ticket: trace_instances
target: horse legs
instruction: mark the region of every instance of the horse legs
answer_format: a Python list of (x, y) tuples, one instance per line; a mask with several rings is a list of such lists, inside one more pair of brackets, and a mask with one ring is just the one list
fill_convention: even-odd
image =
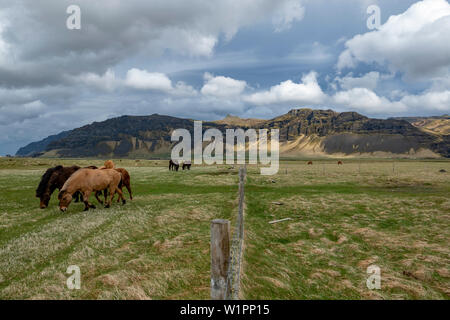
[[(117, 188), (120, 189), (122, 192), (123, 194), (123, 183), (122, 185)], [(117, 202), (120, 202), (121, 199), (119, 195)], [(115, 196), (115, 195), (114, 193), (113, 200)]]
[[(123, 187), (124, 185), (128, 191), (128, 192), (130, 196), (130, 200), (132, 200), (133, 199), (131, 187), (129, 183), (125, 184), (121, 185), (123, 186), (117, 187), (122, 191), (122, 195), (123, 193)], [(120, 202), (120, 198), (119, 196), (117, 202)], [(123, 195), (123, 201), (125, 199)]]
[(117, 187), (116, 190), (116, 191), (119, 195), (119, 200), (122, 199), (122, 204), (125, 205), (126, 203), (126, 201), (123, 195), (123, 193), (121, 189)]
[(111, 198), (107, 199), (107, 194), (108, 190), (106, 188), (105, 191), (106, 189), (105, 196), (105, 208), (110, 208), (111, 204), (115, 194), (114, 189), (114, 188), (109, 187), (110, 197)]
[(134, 199), (133, 198), (130, 184), (126, 184), (126, 187), (128, 191), (130, 196), (130, 200)]
[(90, 207), (91, 208), (93, 209), (97, 208), (93, 205), (89, 203), (89, 198), (91, 191), (85, 191), (83, 195), (83, 199), (85, 206), (85, 207), (84, 211), (88, 211)]
[(102, 206), (103, 202), (99, 197), (99, 195), (102, 193), (98, 191), (95, 192), (95, 197), (98, 202), (99, 202)]
[(75, 200), (74, 202), (76, 203), (80, 202), (81, 195), (79, 191), (78, 191), (76, 192), (75, 192), (74, 196)]

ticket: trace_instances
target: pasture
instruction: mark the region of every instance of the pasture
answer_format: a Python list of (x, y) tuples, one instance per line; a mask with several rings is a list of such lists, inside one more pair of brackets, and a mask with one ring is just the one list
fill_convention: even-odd
[[(339, 167), (336, 160), (315, 160), (311, 167), (303, 161), (282, 161), (279, 173), (274, 176), (261, 176), (256, 166), (248, 166), (246, 190), (245, 237), (244, 263), (240, 294), (243, 299), (450, 299), (450, 161), (349, 160)], [(51, 199), (49, 209), (41, 210), (34, 193), (44, 169), (57, 165), (103, 165), (102, 160), (12, 159), (1, 158), (0, 166), (0, 299), (208, 299), (210, 282), (210, 221), (215, 218), (229, 219), (234, 224), (237, 210), (238, 182), (238, 167), (231, 169), (227, 166), (193, 166), (191, 171), (169, 172), (166, 160), (115, 160), (117, 167), (124, 167), (130, 172), (134, 198), (124, 206), (115, 202), (110, 209), (97, 208), (84, 213), (82, 203), (72, 203), (66, 213), (59, 212), (56, 192)], [(369, 290), (366, 286), (366, 267), (376, 263), (381, 269), (381, 290)], [(68, 290), (66, 268), (77, 264), (81, 270), (81, 290)], [(274, 224), (268, 222), (284, 218), (292, 219)]]

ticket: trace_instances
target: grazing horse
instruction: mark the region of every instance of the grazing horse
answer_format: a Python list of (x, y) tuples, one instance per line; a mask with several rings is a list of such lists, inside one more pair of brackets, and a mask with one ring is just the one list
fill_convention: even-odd
[[(131, 181), (130, 175), (129, 174), (127, 170), (123, 168), (114, 168), (114, 170), (120, 173), (121, 173), (121, 180), (119, 184), (119, 188), (122, 192), (124, 185), (126, 188), (130, 196), (130, 200), (133, 200), (132, 192), (130, 183)], [(107, 196), (107, 190), (105, 190), (105, 195), (106, 193), (105, 200)], [(117, 202), (121, 201), (120, 200), (120, 198), (118, 198)]]
[[(60, 165), (53, 168), (49, 168), (43, 175), (36, 191), (36, 197), (40, 199), (40, 208), (43, 209), (47, 208), (52, 194), (56, 189), (61, 190), (64, 184), (67, 180), (72, 174), (81, 168), (78, 166), (64, 167)], [(82, 196), (78, 191), (72, 196), (75, 198), (75, 202), (79, 202)], [(88, 168), (93, 169), (97, 169), (96, 165), (87, 167)], [(98, 197), (98, 195), (95, 195), (100, 204), (102, 201)]]
[(306, 164), (311, 165), (313, 165), (313, 163), (314, 162), (310, 161)]
[[(36, 191), (36, 197), (40, 199), (40, 208), (43, 209), (47, 208), (52, 194), (56, 189), (61, 190), (64, 184), (71, 175), (75, 172), (81, 168), (77, 166), (68, 167), (64, 167), (60, 165), (48, 169), (43, 175)], [(78, 203), (80, 194), (77, 193), (74, 195), (76, 203), (77, 201)]]
[(182, 168), (184, 171), (186, 167), (187, 170), (190, 170), (192, 163), (191, 165), (191, 161), (185, 161), (184, 163), (183, 161)]
[(338, 161), (338, 165), (343, 165), (343, 162), (342, 161)]
[(119, 195), (119, 199), (122, 199), (122, 203), (125, 204), (126, 202), (120, 189), (119, 184), (121, 180), (121, 174), (115, 170), (111, 169), (80, 169), (73, 174), (65, 183), (58, 195), (58, 199), (60, 200), (59, 206), (61, 211), (65, 212), (70, 204), (71, 203), (73, 194), (78, 191), (82, 193), (85, 206), (84, 212), (91, 208), (95, 208), (95, 206), (89, 203), (89, 197), (91, 193), (101, 191), (107, 189), (111, 195), (108, 200), (104, 199), (106, 203), (105, 208), (109, 208), (116, 191)]
[[(121, 173), (122, 177), (120, 182), (119, 185), (120, 190), (122, 191), (124, 186), (126, 187), (130, 196), (130, 200), (134, 199), (133, 198), (132, 195), (131, 186), (130, 184), (131, 180), (130, 176), (127, 170), (123, 168), (115, 168), (115, 163), (111, 160), (106, 160), (103, 166), (98, 169), (113, 169), (120, 173)], [(104, 192), (104, 196), (106, 201), (107, 195), (107, 190), (105, 188)], [(120, 200), (120, 198), (118, 198), (118, 203)], [(98, 193), (97, 191), (96, 196), (96, 198)]]
[(177, 171), (179, 170), (179, 166), (180, 166), (177, 160), (170, 160), (169, 163), (169, 170), (172, 171)]
[[(117, 172), (121, 173), (121, 182), (119, 183), (119, 187), (122, 192), (123, 186), (125, 186), (130, 196), (130, 200), (132, 200), (133, 199), (131, 187), (130, 182), (131, 184), (131, 179), (129, 174), (127, 170), (123, 168), (115, 168), (114, 170), (118, 171)], [(118, 201), (118, 203), (120, 199), (119, 197)]]

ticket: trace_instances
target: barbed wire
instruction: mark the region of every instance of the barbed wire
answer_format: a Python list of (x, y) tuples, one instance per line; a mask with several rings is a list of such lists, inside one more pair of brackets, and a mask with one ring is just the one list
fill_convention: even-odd
[(244, 206), (245, 190), (246, 166), (239, 168), (239, 193), (238, 214), (235, 228), (233, 238), (231, 242), (230, 255), (228, 266), (226, 286), (226, 295), (225, 300), (237, 300), (239, 299), (242, 253), (244, 234)]

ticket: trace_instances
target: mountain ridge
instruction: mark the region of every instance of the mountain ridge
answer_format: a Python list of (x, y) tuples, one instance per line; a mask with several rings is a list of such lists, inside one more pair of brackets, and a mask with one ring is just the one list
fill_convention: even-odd
[[(450, 135), (435, 133), (416, 126), (410, 122), (401, 118), (378, 119), (369, 118), (356, 112), (337, 112), (330, 109), (326, 110), (300, 108), (291, 110), (287, 113), (271, 119), (244, 119), (229, 115), (224, 119), (216, 121), (203, 121), (203, 129), (216, 128), (224, 132), (224, 129), (238, 127), (260, 129), (280, 129), (280, 155), (291, 156), (301, 155), (314, 156), (342, 156), (431, 157), (450, 157)], [(170, 140), (172, 130), (182, 128), (193, 132), (193, 119), (186, 119), (156, 114), (148, 116), (123, 116), (93, 123), (66, 132), (61, 136), (52, 136), (19, 149), (17, 156), (78, 157), (168, 157), (173, 144)]]

